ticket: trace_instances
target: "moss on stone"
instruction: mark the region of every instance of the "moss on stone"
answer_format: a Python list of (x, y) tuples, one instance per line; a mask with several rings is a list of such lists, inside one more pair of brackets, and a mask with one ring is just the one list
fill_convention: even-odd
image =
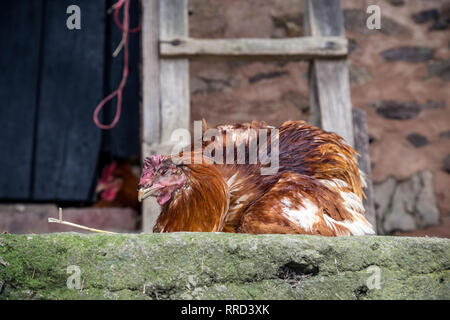
[[(208, 233), (90, 235), (71, 233), (37, 235), (0, 235), (0, 299), (450, 299), (450, 240), (431, 238), (381, 237), (345, 237), (333, 238), (313, 236), (279, 235), (259, 235)], [(66, 283), (69, 276), (67, 269), (71, 265), (80, 266), (81, 289), (68, 289)], [(372, 265), (380, 268), (380, 288), (368, 288)]]

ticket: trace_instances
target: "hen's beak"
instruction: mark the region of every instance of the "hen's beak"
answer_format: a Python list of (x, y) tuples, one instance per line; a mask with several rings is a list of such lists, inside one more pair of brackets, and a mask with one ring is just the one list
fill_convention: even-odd
[(162, 187), (156, 186), (158, 187), (144, 188), (140, 188), (138, 192), (138, 198), (139, 202), (151, 196), (155, 196), (157, 195), (157, 191)]

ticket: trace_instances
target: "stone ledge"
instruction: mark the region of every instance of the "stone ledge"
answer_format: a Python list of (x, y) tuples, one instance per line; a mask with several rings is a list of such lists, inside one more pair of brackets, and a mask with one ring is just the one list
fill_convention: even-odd
[[(0, 235), (0, 299), (345, 299), (450, 299), (450, 240), (433, 238), (382, 237), (378, 236), (329, 238), (316, 236), (227, 234), (220, 233), (125, 234), (115, 235), (86, 235), (74, 233), (36, 235)], [(68, 289), (66, 283), (71, 273), (66, 272), (69, 266), (78, 266), (80, 270), (80, 289)], [(379, 270), (380, 278), (379, 288), (373, 288), (375, 276)]]

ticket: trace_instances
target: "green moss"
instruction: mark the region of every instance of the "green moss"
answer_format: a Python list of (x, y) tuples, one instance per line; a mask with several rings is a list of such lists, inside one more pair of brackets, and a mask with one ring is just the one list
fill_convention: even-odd
[[(332, 238), (312, 236), (278, 235), (257, 235), (210, 233), (183, 233), (136, 235), (84, 235), (73, 233), (39, 235), (0, 235), (0, 299), (272, 299), (450, 299), (450, 240), (427, 238), (373, 237), (348, 237)], [(66, 270), (70, 266), (79, 266), (81, 285), (79, 289), (68, 289), (66, 283), (71, 274)], [(370, 266), (379, 266), (380, 279), (380, 289), (367, 287)]]

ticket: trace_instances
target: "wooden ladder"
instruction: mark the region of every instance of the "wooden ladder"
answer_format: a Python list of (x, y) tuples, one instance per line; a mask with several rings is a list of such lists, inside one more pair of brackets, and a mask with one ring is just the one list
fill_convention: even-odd
[[(365, 205), (367, 218), (376, 229), (376, 224), (370, 168), (367, 126), (364, 112), (352, 108), (350, 96), (348, 67), (346, 58), (348, 51), (343, 25), (343, 18), (339, 0), (303, 0), (305, 17), (304, 24), (306, 37), (271, 39), (242, 38), (238, 39), (197, 39), (189, 37), (187, 0), (142, 0), (142, 127), (142, 157), (160, 153), (167, 154), (171, 149), (170, 138), (173, 131), (179, 128), (189, 129), (190, 115), (189, 59), (206, 57), (215, 58), (280, 60), (310, 60), (309, 74), (311, 117), (309, 123), (339, 134), (360, 153), (360, 168), (366, 175), (367, 184)], [(152, 232), (152, 228), (160, 212), (159, 206), (153, 198), (143, 202), (143, 232)]]

